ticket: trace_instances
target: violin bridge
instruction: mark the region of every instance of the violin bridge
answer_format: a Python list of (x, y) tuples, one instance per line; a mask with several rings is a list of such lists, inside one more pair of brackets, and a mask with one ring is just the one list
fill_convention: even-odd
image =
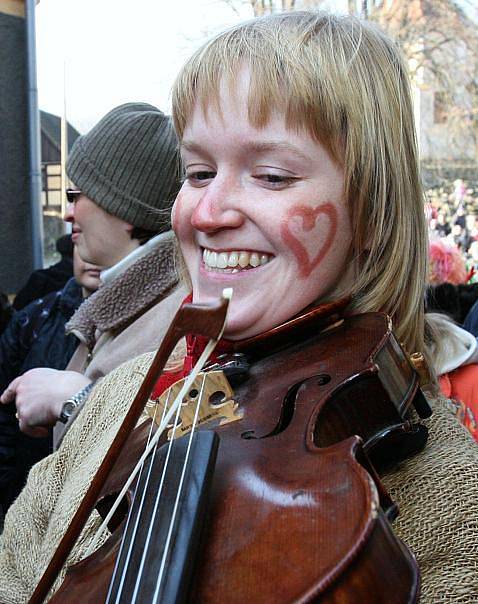
[[(234, 393), (228, 380), (221, 370), (201, 372), (194, 381), (188, 394), (181, 403), (180, 414), (176, 429), (174, 431), (174, 419), (169, 426), (168, 439), (178, 438), (190, 432), (193, 426), (196, 409), (199, 404), (196, 426), (208, 424), (223, 425), (241, 419), (243, 414), (238, 409), (238, 405), (234, 400)], [(179, 393), (184, 383), (185, 377), (171, 386), (157, 399), (148, 401), (145, 410), (157, 425), (161, 424), (162, 417), (166, 414), (170, 406)]]

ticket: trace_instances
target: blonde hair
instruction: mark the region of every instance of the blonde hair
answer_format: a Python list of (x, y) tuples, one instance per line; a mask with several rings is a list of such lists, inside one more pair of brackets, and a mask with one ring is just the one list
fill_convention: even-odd
[(345, 186), (353, 232), (351, 259), (356, 265), (351, 307), (358, 312), (385, 311), (392, 317), (397, 335), (410, 351), (424, 351), (424, 291), (427, 274), (427, 231), (425, 222), (423, 193), (420, 182), (411, 97), (406, 67), (395, 44), (374, 25), (349, 16), (336, 16), (321, 12), (301, 12), (297, 11), (258, 18), (235, 26), (212, 39), (193, 55), (180, 72), (173, 88), (173, 120), (180, 139), (197, 102), (206, 114), (211, 106), (220, 112), (220, 85), (223, 80), (233, 87), (242, 66), (247, 65), (251, 76), (248, 103), (248, 118), (258, 128), (266, 126), (272, 109), (283, 111), (289, 129), (308, 132), (326, 148), (334, 159), (342, 165), (345, 173)]

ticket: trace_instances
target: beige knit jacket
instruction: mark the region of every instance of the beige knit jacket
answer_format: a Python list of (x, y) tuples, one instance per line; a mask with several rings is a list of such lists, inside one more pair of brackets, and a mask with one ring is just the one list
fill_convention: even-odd
[[(402, 513), (395, 523), (396, 533), (411, 547), (418, 559), (422, 576), (422, 603), (478, 603), (478, 447), (456, 419), (446, 400), (433, 400), (434, 414), (429, 421), (430, 439), (426, 449), (383, 480)], [(4, 532), (0, 539), (0, 602), (7, 604), (26, 602), (37, 584), (91, 480), (151, 362), (152, 354), (148, 353), (119, 367), (96, 386), (83, 410), (66, 435), (59, 450), (32, 468), (26, 487), (7, 513)], [(98, 515), (93, 513), (67, 563), (74, 563), (82, 558), (98, 524)], [(57, 589), (63, 577), (64, 571), (53, 588)]]

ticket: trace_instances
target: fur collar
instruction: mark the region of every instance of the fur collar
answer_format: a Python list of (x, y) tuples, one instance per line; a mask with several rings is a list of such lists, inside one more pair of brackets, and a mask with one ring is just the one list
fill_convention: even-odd
[(81, 305), (66, 326), (66, 333), (74, 333), (90, 350), (94, 347), (96, 330), (103, 332), (108, 331), (120, 331), (164, 297), (179, 282), (175, 265), (175, 239), (173, 233), (168, 237), (158, 238), (154, 246), (149, 246), (139, 255), (135, 249), (136, 256), (135, 261), (114, 277), (105, 283)]

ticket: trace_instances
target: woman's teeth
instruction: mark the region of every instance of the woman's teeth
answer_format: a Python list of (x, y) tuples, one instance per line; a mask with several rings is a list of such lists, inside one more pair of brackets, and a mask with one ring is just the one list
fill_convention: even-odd
[(203, 259), (205, 266), (209, 269), (214, 269), (227, 270), (227, 272), (237, 272), (240, 270), (255, 268), (267, 264), (272, 258), (272, 256), (255, 252), (240, 251), (224, 252), (217, 252), (204, 248), (203, 253)]

